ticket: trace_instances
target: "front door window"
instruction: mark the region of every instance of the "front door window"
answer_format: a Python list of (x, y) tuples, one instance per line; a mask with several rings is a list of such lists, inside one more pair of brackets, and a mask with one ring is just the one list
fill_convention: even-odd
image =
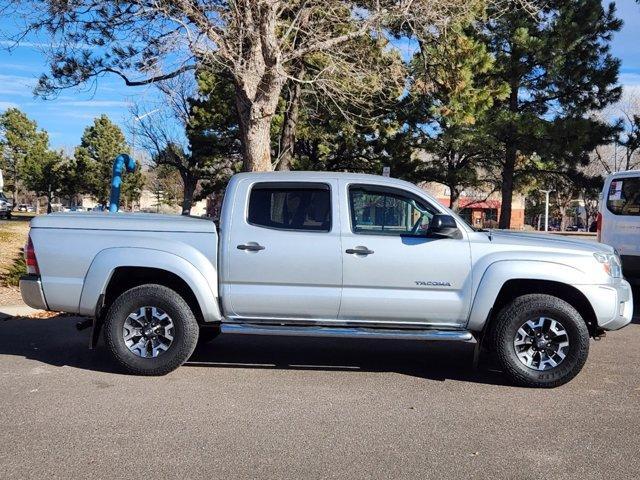
[(349, 191), (352, 232), (362, 234), (393, 235), (417, 235), (425, 232), (435, 212), (418, 199), (393, 190), (371, 187), (353, 186)]

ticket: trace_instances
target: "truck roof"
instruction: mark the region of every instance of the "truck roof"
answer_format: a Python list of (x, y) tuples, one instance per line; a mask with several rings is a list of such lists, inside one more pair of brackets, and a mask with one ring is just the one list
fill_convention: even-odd
[(635, 169), (637, 170), (618, 171), (607, 175), (607, 179), (612, 178), (624, 177), (633, 176), (640, 176), (640, 169)]
[(374, 181), (405, 186), (410, 185), (415, 188), (415, 185), (400, 179), (369, 174), (360, 173), (340, 172), (302, 171), (291, 171), (281, 172), (277, 171), (275, 172), (245, 172), (234, 175), (232, 179), (240, 180), (244, 178), (248, 178), (269, 181), (285, 181), (288, 179), (296, 180), (311, 179), (319, 180), (334, 179), (341, 179), (351, 181), (369, 182)]

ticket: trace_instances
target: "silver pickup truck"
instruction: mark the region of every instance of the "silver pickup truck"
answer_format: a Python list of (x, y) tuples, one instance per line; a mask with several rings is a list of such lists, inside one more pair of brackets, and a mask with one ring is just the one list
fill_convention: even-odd
[(78, 314), (92, 318), (94, 346), (101, 329), (108, 349), (125, 369), (136, 374), (159, 375), (173, 371), (190, 357), (198, 341), (208, 341), (220, 333), (374, 338), (476, 342), (478, 351), (493, 352), (506, 375), (517, 385), (551, 387), (566, 383), (580, 371), (587, 358), (590, 338), (624, 327), (631, 321), (633, 306), (630, 285), (622, 278), (619, 255), (609, 246), (525, 233), (475, 230), (417, 186), (395, 179), (355, 174), (294, 172), (290, 173), (246, 173), (233, 176), (226, 190), (219, 231), (211, 220), (146, 214), (63, 213), (37, 217), (32, 222), (25, 254), (29, 274), (21, 279), (22, 298), (32, 307)]

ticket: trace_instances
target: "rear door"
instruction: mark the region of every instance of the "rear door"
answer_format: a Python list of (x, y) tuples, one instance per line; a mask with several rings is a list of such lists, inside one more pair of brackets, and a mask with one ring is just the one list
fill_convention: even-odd
[(341, 186), (341, 209), (348, 217), (343, 216), (343, 291), (339, 320), (386, 322), (398, 324), (426, 324), (441, 327), (458, 327), (465, 324), (469, 308), (471, 282), (470, 273), (471, 264), (469, 240), (463, 230), (461, 239), (444, 239), (426, 238), (424, 234), (429, 221), (438, 210), (426, 200), (415, 193), (398, 188), (372, 184), (350, 184), (345, 182)]
[(227, 317), (249, 319), (336, 320), (340, 301), (342, 275), (340, 224), (335, 199), (337, 180), (280, 182), (268, 181), (253, 181), (246, 179), (237, 187), (235, 209), (241, 209), (232, 215), (232, 223), (228, 226), (226, 248), (223, 300)]

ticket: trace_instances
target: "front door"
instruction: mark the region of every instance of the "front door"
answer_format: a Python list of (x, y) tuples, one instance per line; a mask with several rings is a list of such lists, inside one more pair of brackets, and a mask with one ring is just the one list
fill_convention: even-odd
[(337, 180), (324, 180), (320, 182), (252, 182), (247, 180), (240, 185), (236, 198), (248, 198), (248, 207), (243, 217), (233, 214), (233, 224), (225, 226), (229, 230), (221, 233), (230, 235), (226, 243), (223, 299), (228, 318), (256, 319), (319, 320), (335, 320), (339, 309), (342, 275), (342, 268), (338, 208), (332, 200), (332, 192), (337, 191)]
[(342, 210), (349, 213), (342, 221), (343, 239), (343, 292), (339, 316), (339, 320), (386, 322), (412, 324), (420, 323), (443, 327), (458, 327), (465, 324), (469, 308), (471, 284), (470, 271), (470, 246), (464, 230), (460, 239), (427, 238), (424, 234), (429, 221), (438, 210), (425, 199), (415, 193), (382, 185), (349, 184), (341, 183)]

